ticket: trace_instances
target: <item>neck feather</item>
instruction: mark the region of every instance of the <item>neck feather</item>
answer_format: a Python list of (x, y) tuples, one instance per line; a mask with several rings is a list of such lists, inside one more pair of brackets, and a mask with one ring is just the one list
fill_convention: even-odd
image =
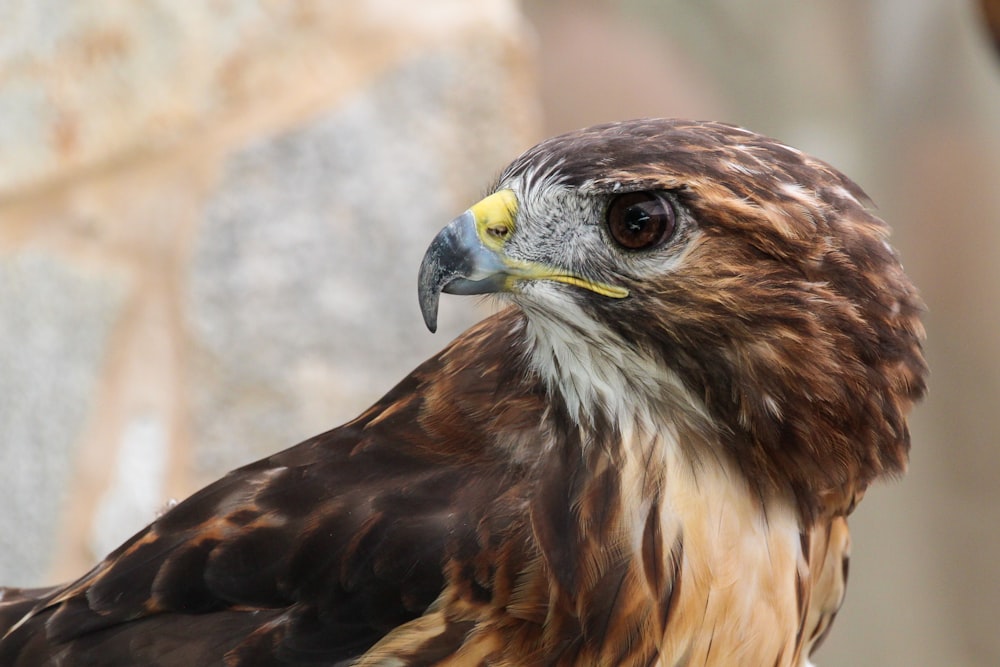
[(658, 432), (665, 426), (674, 427), (681, 422), (709, 430), (711, 421), (702, 403), (689, 392), (675, 373), (642, 350), (622, 339), (618, 334), (588, 315), (572, 298), (560, 294), (563, 301), (556, 309), (549, 304), (544, 309), (529, 302), (520, 304), (526, 316), (525, 335), (529, 363), (545, 384), (548, 392), (561, 398), (571, 419), (584, 428), (604, 423), (620, 431)]

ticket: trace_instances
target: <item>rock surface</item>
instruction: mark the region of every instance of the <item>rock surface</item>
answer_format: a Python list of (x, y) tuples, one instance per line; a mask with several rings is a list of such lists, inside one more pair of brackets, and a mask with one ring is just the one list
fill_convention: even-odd
[(0, 9), (0, 347), (0, 464), (13, 481), (0, 490), (0, 584), (30, 586), (75, 577), (145, 523), (171, 498), (182, 498), (225, 471), (344, 422), (479, 315), (471, 302), (445, 302), (438, 336), (425, 332), (416, 303), (415, 279), (423, 249), (438, 229), (476, 200), (505, 162), (539, 137), (529, 37), (514, 0), (321, 3), (179, 3), (160, 1), (64, 3), (14, 0)]

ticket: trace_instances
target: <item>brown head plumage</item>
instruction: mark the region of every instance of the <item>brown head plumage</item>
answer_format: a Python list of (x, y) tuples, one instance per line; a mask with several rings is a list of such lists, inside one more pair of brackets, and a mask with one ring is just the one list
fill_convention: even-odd
[(864, 487), (879, 474), (903, 470), (910, 442), (905, 417), (924, 390), (925, 367), (921, 353), (921, 302), (888, 242), (889, 228), (866, 208), (869, 200), (859, 187), (828, 165), (780, 143), (735, 127), (712, 123), (643, 121), (595, 128), (548, 141), (525, 154), (504, 172), (503, 181), (549, 172), (553, 181), (605, 202), (629, 190), (662, 190), (680, 221), (674, 239), (645, 252), (641, 265), (620, 253), (594, 271), (629, 290), (629, 299), (609, 300), (586, 296), (589, 309), (619, 335), (676, 372), (728, 434), (723, 440), (748, 478), (770, 489), (796, 492), (800, 503), (813, 511), (844, 488)]

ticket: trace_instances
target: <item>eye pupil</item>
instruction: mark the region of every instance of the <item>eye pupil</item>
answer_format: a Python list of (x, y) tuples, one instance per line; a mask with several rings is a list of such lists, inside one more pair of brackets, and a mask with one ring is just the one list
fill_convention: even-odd
[(634, 192), (616, 197), (610, 204), (607, 215), (607, 224), (610, 237), (621, 247), (628, 250), (638, 250), (650, 248), (663, 242), (672, 235), (676, 227), (675, 214), (671, 202), (663, 192)]
[(638, 206), (633, 206), (626, 211), (625, 218), (625, 222), (630, 232), (637, 233), (644, 229), (650, 218), (648, 214)]

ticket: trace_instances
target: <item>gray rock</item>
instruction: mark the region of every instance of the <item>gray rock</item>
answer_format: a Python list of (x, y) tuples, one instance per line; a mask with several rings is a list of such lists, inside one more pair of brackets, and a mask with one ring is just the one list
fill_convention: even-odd
[(75, 449), (96, 394), (108, 346), (109, 336), (123, 303), (125, 285), (112, 276), (80, 271), (54, 257), (38, 253), (24, 253), (0, 257), (0, 398), (0, 468), (5, 478), (0, 490), (0, 581), (8, 585), (32, 585), (41, 581), (52, 558), (61, 507), (75, 464)]
[(194, 461), (199, 475), (206, 479), (338, 424), (356, 414), (469, 323), (482, 316), (468, 300), (444, 299), (439, 335), (430, 336), (422, 324), (416, 300), (416, 273), (424, 250), (436, 231), (477, 199), (492, 176), (518, 151), (522, 139), (515, 121), (525, 114), (500, 93), (511, 69), (485, 43), (474, 52), (471, 47), (433, 52), (404, 62), (339, 107), (293, 131), (259, 141), (228, 160), (223, 180), (209, 203), (194, 255), (187, 296), (191, 339)]

